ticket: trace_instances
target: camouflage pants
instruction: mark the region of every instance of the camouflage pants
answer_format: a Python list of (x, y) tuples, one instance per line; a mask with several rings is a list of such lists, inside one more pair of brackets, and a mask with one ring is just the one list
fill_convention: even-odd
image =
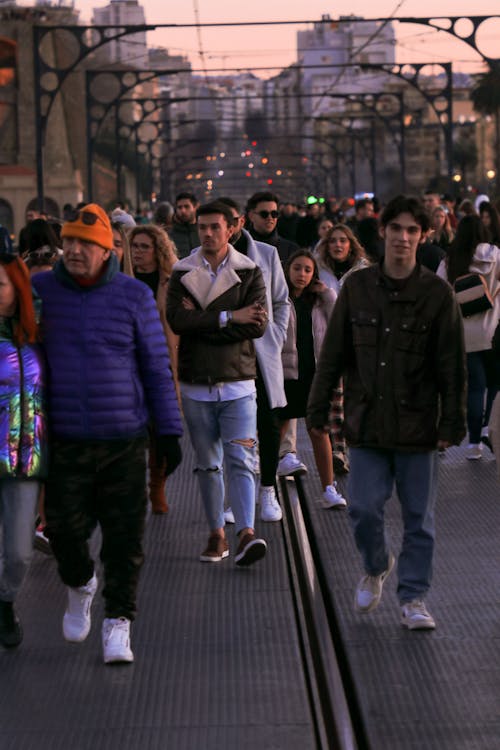
[(56, 558), (61, 579), (67, 586), (77, 587), (86, 583), (93, 575), (94, 563), (89, 553), (88, 541), (98, 523), (102, 533), (101, 558), (104, 574), (105, 617), (125, 617), (133, 621), (136, 611), (136, 594), (140, 570), (144, 558), (142, 546), (146, 509), (146, 467), (145, 458), (146, 438), (130, 440), (88, 441), (54, 440), (51, 446), (51, 459), (46, 489), (45, 509), (47, 522), (46, 532)]

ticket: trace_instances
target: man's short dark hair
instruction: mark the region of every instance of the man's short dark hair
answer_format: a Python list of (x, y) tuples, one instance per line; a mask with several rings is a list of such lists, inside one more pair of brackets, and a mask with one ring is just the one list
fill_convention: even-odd
[(368, 198), (363, 198), (358, 200), (357, 199), (355, 206), (355, 210), (356, 212), (364, 208), (368, 205), (372, 205), (373, 203), (372, 199)]
[(195, 195), (189, 192), (182, 192), (177, 195), (175, 199), (175, 201), (176, 205), (178, 201), (182, 200), (186, 200), (190, 201), (193, 205), (194, 207), (198, 203), (197, 199)]
[(254, 210), (257, 205), (262, 202), (274, 202), (279, 206), (279, 200), (277, 195), (271, 192), (267, 191), (261, 191), (255, 193), (248, 199), (246, 207), (247, 212)]
[(234, 226), (234, 218), (229, 206), (221, 201), (215, 200), (200, 206), (197, 210), (197, 217), (210, 214), (222, 214), (226, 220), (227, 224), (231, 227)]
[(240, 217), (242, 212), (240, 204), (237, 201), (232, 198), (227, 196), (223, 196), (218, 198), (217, 201), (222, 203), (237, 211)]
[(429, 219), (426, 211), (420, 200), (412, 196), (398, 195), (387, 203), (380, 217), (380, 223), (382, 227), (385, 227), (398, 216), (402, 213), (410, 213), (421, 228), (424, 233), (429, 229)]

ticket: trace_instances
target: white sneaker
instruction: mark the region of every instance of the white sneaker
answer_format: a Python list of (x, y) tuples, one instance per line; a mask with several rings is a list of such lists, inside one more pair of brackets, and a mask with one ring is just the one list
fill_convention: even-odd
[(130, 621), (124, 617), (118, 618), (108, 618), (104, 619), (102, 629), (102, 637), (103, 657), (106, 664), (110, 663), (125, 662), (133, 662), (134, 657), (130, 647)]
[(469, 460), (477, 460), (482, 458), (482, 444), (469, 444), (466, 451), (466, 458)]
[(98, 581), (95, 572), (93, 576), (84, 586), (74, 588), (68, 587), (68, 604), (63, 619), (63, 635), (66, 640), (72, 642), (81, 642), (85, 640), (90, 630), (91, 624), (91, 604), (97, 589)]
[(308, 470), (304, 463), (301, 462), (294, 453), (286, 453), (280, 460), (278, 464), (277, 471), (278, 476), (282, 477), (303, 475), (307, 473)]
[(327, 507), (345, 508), (347, 505), (345, 498), (341, 495), (337, 488), (336, 481), (335, 483), (326, 487), (323, 495), (323, 499)]
[(277, 499), (274, 487), (261, 487), (259, 495), (261, 506), (260, 516), (261, 520), (267, 522), (280, 521), (282, 518), (282, 511)]
[(224, 514), (224, 519), (226, 524), (234, 524), (235, 522), (234, 514), (230, 506), (224, 510), (223, 516)]
[(432, 616), (428, 611), (423, 600), (414, 600), (401, 606), (401, 624), (411, 630), (416, 629), (433, 629), (436, 627), (435, 622)]
[(383, 585), (392, 570), (394, 566), (395, 560), (393, 555), (389, 552), (388, 565), (386, 570), (379, 575), (375, 576), (366, 575), (362, 577), (356, 589), (355, 598), (355, 609), (362, 613), (367, 613), (373, 610), (379, 605), (381, 597)]

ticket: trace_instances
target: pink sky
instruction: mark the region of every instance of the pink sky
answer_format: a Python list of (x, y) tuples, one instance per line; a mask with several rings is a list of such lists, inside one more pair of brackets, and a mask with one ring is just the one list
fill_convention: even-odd
[[(257, 21), (318, 20), (328, 12), (334, 19), (342, 15), (354, 14), (368, 18), (393, 16), (399, 17), (430, 16), (439, 7), (439, 15), (485, 15), (500, 14), (500, 0), (442, 0), (441, 4), (433, 0), (379, 0), (375, 3), (364, 0), (341, 0), (332, 6), (324, 0), (309, 0), (303, 3), (294, 3), (289, 0), (276, 0), (271, 4), (266, 0), (255, 0), (244, 7), (233, 0), (193, 0), (189, 3), (167, 2), (163, 0), (142, 0), (147, 23), (195, 23), (195, 9), (197, 4), (200, 23)], [(237, 67), (286, 66), (296, 60), (296, 31), (307, 26), (286, 25), (231, 28), (201, 29), (201, 40), (206, 68), (224, 67), (228, 70)], [(478, 56), (464, 43), (454, 41), (450, 35), (433, 31), (422, 25), (395, 24), (398, 41), (397, 58), (400, 62), (443, 61), (454, 61), (456, 69), (478, 69)], [(196, 29), (164, 29), (150, 34), (149, 43), (168, 48), (173, 54), (182, 53), (188, 56), (194, 68), (203, 67), (199, 51), (199, 43)], [(489, 45), (488, 53), (492, 55), (500, 48), (500, 18), (495, 22), (491, 21), (484, 31), (482, 39)], [(103, 7), (108, 2), (92, 0), (75, 0), (75, 7), (81, 11), (81, 20), (90, 20), (93, 7)], [(256, 72), (264, 77), (271, 73)]]

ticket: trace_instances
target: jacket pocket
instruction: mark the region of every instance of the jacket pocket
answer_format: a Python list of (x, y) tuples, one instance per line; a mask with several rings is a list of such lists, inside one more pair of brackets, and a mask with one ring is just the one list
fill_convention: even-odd
[(402, 398), (398, 400), (398, 427), (397, 432), (399, 445), (408, 447), (417, 446), (432, 446), (436, 444), (437, 438), (437, 430), (438, 414), (437, 403), (428, 402), (418, 403), (413, 400)]
[(430, 326), (429, 322), (413, 317), (405, 317), (400, 320), (396, 335), (396, 348), (402, 351), (422, 355), (425, 353), (429, 338)]
[(351, 317), (352, 334), (354, 347), (375, 347), (377, 343), (377, 339), (379, 318), (375, 313), (360, 311)]

